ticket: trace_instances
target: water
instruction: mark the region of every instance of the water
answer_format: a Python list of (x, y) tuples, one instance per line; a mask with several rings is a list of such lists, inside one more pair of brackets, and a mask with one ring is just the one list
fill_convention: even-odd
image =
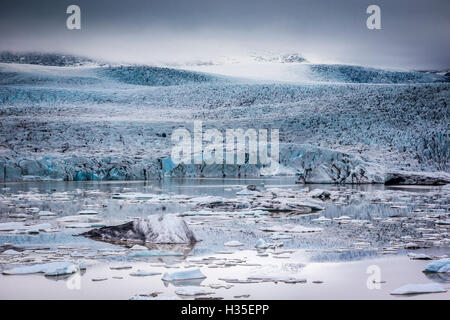
[[(216, 283), (224, 283), (222, 278), (244, 278), (256, 274), (284, 275), (309, 278), (307, 284), (280, 284), (272, 283), (236, 284), (230, 289), (213, 290), (216, 296), (231, 298), (250, 293), (250, 299), (319, 297), (326, 298), (342, 298), (342, 286), (353, 289), (345, 291), (346, 297), (389, 298), (389, 292), (405, 282), (449, 282), (447, 277), (429, 277), (420, 272), (428, 262), (408, 259), (407, 253), (425, 253), (433, 257), (450, 255), (448, 226), (436, 224), (437, 219), (448, 217), (450, 193), (443, 187), (416, 187), (373, 185), (347, 186), (325, 185), (297, 185), (294, 177), (259, 179), (167, 179), (160, 181), (48, 182), (6, 183), (0, 185), (0, 222), (19, 222), (27, 224), (49, 223), (54, 230), (33, 235), (0, 232), (0, 244), (8, 243), (26, 250), (19, 256), (0, 256), (0, 271), (17, 265), (55, 261), (72, 261), (89, 265), (87, 271), (55, 279), (39, 275), (13, 276), (0, 275), (0, 298), (33, 298), (46, 287), (46, 298), (111, 298), (126, 299), (138, 294), (149, 293), (147, 288), (151, 287), (167, 296), (174, 296), (177, 288), (184, 285), (163, 282), (160, 275), (142, 278), (130, 276), (130, 272), (139, 269), (164, 273), (195, 267), (201, 268), (207, 279), (193, 285), (203, 287)], [(81, 210), (96, 210), (98, 214), (86, 218), (99, 220), (106, 225), (117, 225), (133, 218), (156, 214), (168, 214), (204, 210), (223, 211), (223, 208), (204, 208), (204, 197), (219, 197), (233, 203), (249, 197), (237, 193), (251, 184), (269, 190), (273, 188), (280, 188), (301, 199), (315, 188), (330, 190), (335, 197), (320, 202), (324, 210), (307, 214), (275, 212), (262, 216), (239, 216), (239, 210), (232, 214), (213, 216), (184, 216), (185, 220), (201, 241), (193, 245), (146, 245), (151, 249), (181, 253), (182, 256), (135, 258), (130, 256), (132, 244), (96, 241), (77, 235), (91, 228), (71, 228), (60, 220), (72, 216), (78, 217)], [(287, 224), (323, 228), (321, 232), (288, 234), (292, 239), (272, 240), (273, 233), (260, 230), (264, 226), (282, 226)], [(380, 291), (369, 291), (366, 286), (367, 268), (374, 265), (381, 267), (384, 280), (389, 280)], [(266, 250), (267, 256), (258, 256), (254, 246), (260, 237), (270, 243), (282, 242), (282, 247)], [(40, 217), (32, 207), (57, 213), (55, 217)], [(133, 270), (114, 271), (109, 268), (119, 264), (129, 264)], [(232, 240), (240, 241), (243, 245), (237, 248), (225, 247), (224, 243)], [(406, 249), (408, 242), (416, 242), (420, 249)], [(321, 223), (315, 221), (320, 216), (331, 220)], [(266, 196), (270, 201), (279, 201), (279, 196)], [(78, 290), (71, 290), (74, 282), (82, 287)], [(91, 280), (104, 277), (108, 280), (98, 282)], [(314, 284), (318, 279), (324, 284)], [(335, 219), (346, 215), (347, 219)]]

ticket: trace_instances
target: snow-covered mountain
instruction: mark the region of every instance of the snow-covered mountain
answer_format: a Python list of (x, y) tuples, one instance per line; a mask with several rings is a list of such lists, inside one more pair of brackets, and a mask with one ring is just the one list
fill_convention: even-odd
[(2, 54), (0, 67), (0, 182), (34, 179), (88, 180), (117, 179), (144, 179), (159, 178), (165, 175), (216, 176), (260, 175), (264, 173), (259, 166), (172, 166), (170, 160), (171, 132), (181, 125), (192, 130), (193, 120), (202, 120), (205, 128), (280, 128), (282, 173), (300, 174), (306, 182), (385, 182), (388, 173), (404, 170), (413, 171), (449, 171), (449, 121), (450, 85), (446, 74), (419, 72), (403, 72), (343, 65), (323, 65), (300, 62), (267, 61), (244, 64), (209, 64), (175, 68), (129, 65), (110, 65), (74, 57), (51, 55), (17, 55), (20, 59)]

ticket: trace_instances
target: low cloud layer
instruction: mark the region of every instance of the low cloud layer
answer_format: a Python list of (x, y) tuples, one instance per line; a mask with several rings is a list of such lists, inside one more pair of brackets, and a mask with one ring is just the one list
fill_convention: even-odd
[[(3, 4), (0, 14), (0, 50), (61, 52), (84, 55), (105, 60), (142, 63), (179, 62), (237, 59), (253, 54), (276, 54), (288, 52), (300, 52), (313, 62), (332, 62), (407, 69), (450, 69), (448, 34), (450, 30), (449, 18), (450, 2), (445, 0), (409, 0), (368, 2), (359, 0), (334, 1), (328, 0), (282, 0), (278, 1), (256, 0), (243, 1), (185, 0), (150, 1), (134, 0), (115, 2), (102, 0), (96, 1), (79, 0), (75, 2), (62, 0), (24, 1), (20, 0)], [(71, 4), (80, 5), (82, 17), (81, 30), (66, 30), (66, 7)], [(366, 7), (374, 3), (381, 7), (382, 30), (368, 30), (366, 26)]]

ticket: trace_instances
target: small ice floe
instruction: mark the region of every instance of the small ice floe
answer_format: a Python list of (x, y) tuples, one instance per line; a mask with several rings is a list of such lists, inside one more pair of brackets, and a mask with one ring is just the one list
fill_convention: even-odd
[(1, 253), (0, 254), (1, 255), (21, 255), (24, 253), (11, 249), (5, 251)]
[(196, 243), (198, 240), (192, 231), (183, 219), (174, 214), (159, 214), (157, 215), (151, 215), (144, 219), (138, 219), (121, 225), (106, 227), (89, 231), (82, 234), (84, 236), (95, 239), (114, 241), (119, 241), (136, 240), (143, 241), (147, 243), (159, 243), (163, 244), (176, 243)]
[(321, 284), (324, 282), (320, 280), (315, 280), (311, 282), (314, 284)]
[(442, 259), (434, 261), (430, 263), (429, 263), (423, 271), (423, 272), (430, 273), (450, 273), (450, 258), (444, 258), (446, 259)]
[(270, 255), (268, 253), (264, 252), (259, 252), (258, 251), (257, 256), (262, 257), (267, 257)]
[(244, 279), (226, 278), (220, 278), (218, 279), (227, 283), (242, 284), (248, 284), (259, 283), (263, 282), (262, 280), (250, 279)]
[(446, 292), (447, 290), (443, 288), (440, 284), (436, 283), (429, 283), (425, 284), (408, 284), (396, 289), (389, 294), (394, 295), (407, 295), (418, 294), (433, 293), (437, 293)]
[(201, 269), (190, 269), (192, 270), (187, 270), (171, 273), (165, 273), (162, 278), (163, 281), (169, 281), (167, 282), (176, 281), (188, 280), (199, 279), (204, 279), (207, 277), (199, 270)]
[(406, 244), (403, 247), (406, 249), (418, 249), (427, 247), (425, 245), (412, 242), (410, 242)]
[(141, 277), (151, 276), (155, 275), (159, 275), (162, 273), (158, 272), (154, 272), (142, 270), (138, 270), (131, 273), (130, 272), (130, 276)]
[(358, 247), (366, 247), (370, 246), (370, 243), (368, 242), (362, 241), (357, 242), (353, 243), (353, 246)]
[(22, 213), (11, 213), (7, 216), (10, 218), (15, 219), (27, 219), (33, 217), (33, 216), (28, 214)]
[(98, 278), (92, 278), (91, 280), (94, 282), (99, 282), (108, 280), (108, 278), (106, 277), (102, 277)]
[(450, 225), (450, 219), (445, 219), (447, 220), (436, 220), (435, 223), (439, 225)]
[(43, 273), (47, 276), (55, 276), (71, 274), (75, 273), (79, 270), (79, 266), (70, 262), (53, 262), (49, 263), (37, 264), (34, 265), (17, 267), (12, 269), (2, 271), (4, 275), (21, 275), (39, 273)]
[(6, 223), (0, 223), (0, 231), (13, 231), (23, 227), (24, 225), (23, 223), (17, 222), (10, 222)]
[(128, 265), (121, 265), (117, 266), (111, 266), (110, 269), (113, 270), (125, 270), (132, 269), (132, 266)]
[(136, 295), (132, 297), (131, 296), (130, 300), (181, 300), (181, 298), (177, 296), (163, 296), (165, 295), (160, 296), (156, 296), (140, 295)]
[(66, 228), (77, 229), (95, 228), (105, 227), (105, 225), (100, 223), (70, 223), (65, 225)]
[(144, 246), (140, 245), (135, 245), (131, 247), (130, 250), (137, 251), (148, 250), (148, 248)]
[(407, 207), (408, 206), (398, 205), (391, 205), (390, 208), (395, 209), (406, 209)]
[(332, 220), (323, 216), (321, 216), (318, 218), (310, 220), (313, 222), (317, 222), (322, 223), (331, 221)]
[(129, 256), (132, 257), (145, 257), (164, 256), (183, 256), (183, 254), (182, 253), (172, 252), (165, 252), (157, 250), (140, 250), (142, 251), (137, 251), (130, 254)]
[(432, 257), (426, 254), (420, 253), (408, 253), (407, 255), (410, 259), (415, 260), (432, 260)]
[(100, 214), (97, 211), (93, 210), (81, 210), (83, 211), (79, 211), (78, 214), (81, 215), (95, 215)]
[(35, 207), (29, 207), (31, 208), (26, 208), (25, 210), (30, 213), (37, 213), (41, 210), (39, 208)]
[(244, 244), (238, 241), (230, 241), (225, 243), (224, 242), (224, 246), (235, 247), (243, 246)]
[(205, 290), (200, 288), (194, 287), (185, 287), (178, 289), (174, 292), (177, 294), (181, 296), (192, 296), (205, 295), (214, 294), (214, 292)]
[(272, 241), (273, 240), (288, 240), (293, 239), (293, 236), (289, 234), (274, 234), (270, 237)]
[(214, 253), (219, 254), (232, 254), (236, 253), (234, 251), (226, 250), (221, 250), (217, 251)]
[(306, 283), (308, 279), (304, 278), (298, 278), (286, 276), (281, 276), (261, 275), (254, 275), (247, 278), (249, 280), (258, 280), (264, 282), (272, 282), (297, 283)]
[(289, 224), (284, 224), (286, 225), (268, 226), (267, 226), (259, 228), (259, 230), (268, 232), (289, 233), (305, 233), (320, 232), (324, 230), (322, 228), (312, 227), (307, 227), (299, 225)]
[(348, 216), (343, 215), (345, 216), (341, 216), (339, 217), (333, 218), (333, 220), (338, 221), (343, 221), (350, 220), (352, 219)]
[(72, 222), (79, 223), (99, 223), (103, 221), (100, 217), (89, 216), (85, 216), (81, 215), (82, 216), (73, 215), (71, 216), (65, 216), (57, 219), (58, 222), (61, 223), (74, 223)]
[(252, 191), (246, 188), (245, 188), (241, 190), (236, 192), (236, 195), (251, 195), (259, 193), (259, 192)]
[(57, 214), (50, 211), (41, 211), (38, 213), (39, 217), (41, 217), (56, 216)]
[(229, 284), (212, 283), (210, 284), (204, 286), (206, 286), (213, 289), (219, 289), (223, 288), (225, 289), (229, 289), (234, 286)]
[(260, 239), (256, 242), (255, 247), (255, 248), (260, 249), (265, 249), (269, 248), (269, 245), (265, 240), (261, 239)]
[(22, 223), (9, 223), (4, 225), (2, 229), (0, 225), (0, 231), (9, 231), (14, 233), (15, 234), (28, 234), (32, 235), (34, 234), (38, 234), (41, 232), (50, 232), (55, 231), (50, 224), (46, 223), (30, 225), (26, 225)]
[(313, 198), (317, 198), (323, 200), (329, 199), (331, 195), (332, 194), (328, 191), (320, 189), (314, 189), (308, 193), (309, 196)]

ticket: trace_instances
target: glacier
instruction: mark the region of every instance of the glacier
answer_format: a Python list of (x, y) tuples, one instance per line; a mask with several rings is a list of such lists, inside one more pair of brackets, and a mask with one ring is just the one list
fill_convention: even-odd
[[(214, 73), (213, 66), (203, 66), (197, 70), (159, 66), (115, 65), (69, 56), (2, 53), (0, 59), (0, 182), (23, 181), (147, 180), (168, 177), (255, 177), (267, 175), (298, 175), (298, 183), (389, 183), (397, 181), (406, 184), (450, 184), (449, 169), (449, 78), (447, 74), (387, 70), (345, 65), (316, 65), (287, 57), (288, 61), (262, 62), (256, 68), (280, 68), (296, 76), (287, 81), (253, 79)], [(274, 168), (248, 164), (240, 165), (217, 164), (213, 165), (175, 165), (170, 157), (171, 146), (170, 135), (173, 130), (180, 127), (191, 128), (194, 120), (203, 120), (204, 129), (253, 128), (280, 128), (280, 164)]]

